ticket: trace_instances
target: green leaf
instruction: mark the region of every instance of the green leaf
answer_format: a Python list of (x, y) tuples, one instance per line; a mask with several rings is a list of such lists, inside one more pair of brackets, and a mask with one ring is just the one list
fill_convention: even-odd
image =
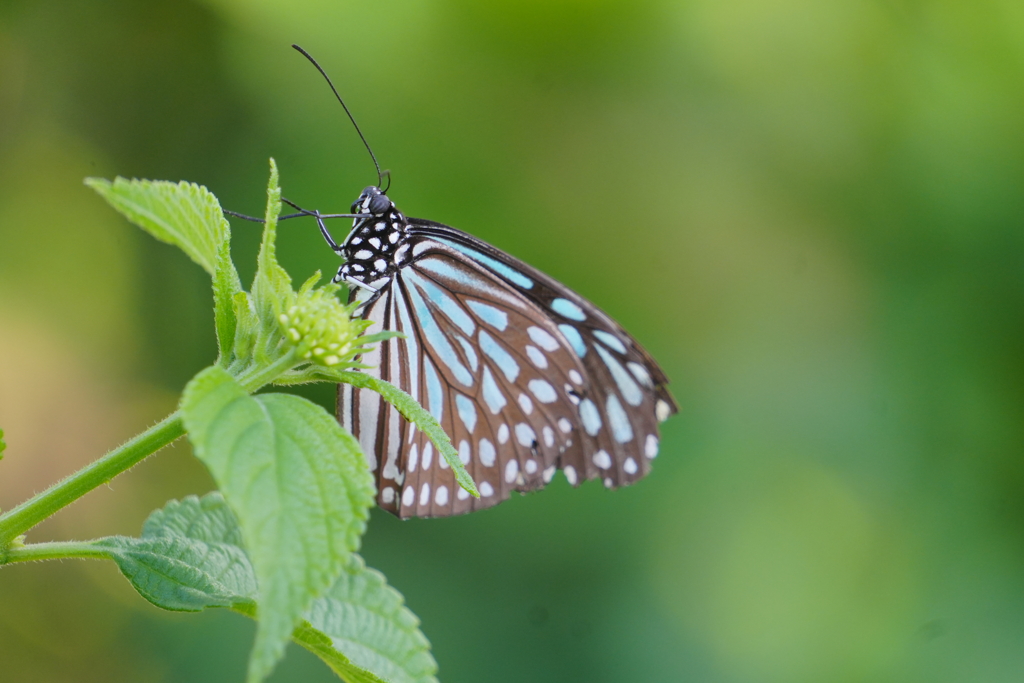
[(340, 371), (332, 373), (320, 372), (324, 376), (329, 376), (336, 381), (347, 383), (360, 388), (368, 388), (378, 393), (386, 400), (397, 408), (401, 414), (425, 433), (450, 466), (459, 485), (474, 497), (481, 497), (473, 480), (466, 470), (448, 436), (432, 415), (407, 393), (384, 380), (357, 372)]
[(294, 396), (270, 393), (252, 398), (220, 367), (211, 367), (197, 375), (186, 388), (180, 408), (197, 456), (206, 464), (236, 516), (258, 581), (259, 624), (249, 667), (249, 682), (265, 679), (284, 652), (285, 644), (305, 609), (332, 584), (359, 543), (374, 496), (374, 484), (356, 440), (329, 415), (315, 404)]
[(227, 606), (255, 600), (257, 592), (255, 575), (249, 560), (242, 547), (241, 536), (235, 517), (219, 493), (215, 492), (201, 498), (190, 496), (181, 501), (172, 501), (163, 508), (152, 513), (145, 523), (141, 538), (111, 537), (98, 540), (94, 545), (107, 550), (121, 571), (141, 595), (155, 605), (164, 609), (178, 611), (198, 611), (208, 607)]
[(118, 176), (113, 182), (99, 178), (86, 178), (85, 183), (94, 189), (131, 222), (144, 229), (158, 239), (177, 246), (213, 277), (218, 269), (218, 254), (222, 244), (230, 239), (229, 227), (216, 197), (205, 188), (194, 183), (127, 179)]
[(367, 670), (392, 683), (436, 683), (437, 664), (430, 652), (430, 644), (418, 627), (419, 620), (403, 603), (403, 597), (387, 584), (383, 575), (367, 567), (359, 556), (353, 555), (342, 574), (324, 596), (315, 601), (306, 614), (306, 622), (295, 631), (294, 640), (319, 656), (347, 682), (378, 681), (377, 677), (359, 677)]
[[(189, 496), (152, 513), (143, 528), (142, 538), (110, 537), (92, 543), (108, 552), (137, 590), (153, 604), (164, 609), (193, 611), (207, 607), (229, 606), (253, 619), (257, 616), (255, 574), (242, 548), (241, 532), (235, 516), (218, 491), (202, 497)], [(437, 666), (415, 615), (404, 605), (402, 596), (387, 584), (382, 574), (367, 567), (359, 556), (353, 553), (333, 585), (311, 605), (292, 634), (292, 639), (324, 660), (341, 678), (350, 683), (436, 683)]]
[(230, 250), (230, 240), (226, 240), (221, 244), (218, 254), (217, 268), (213, 279), (215, 326), (218, 344), (220, 364), (226, 366), (232, 358), (238, 322), (234, 299), (238, 294), (243, 294), (239, 277), (231, 259)]
[[(276, 162), (270, 158), (270, 175), (267, 191), (267, 203), (262, 241), (257, 263), (257, 270), (252, 287), (252, 299), (257, 317), (260, 323), (260, 338), (267, 344), (276, 344), (279, 339), (278, 320), (282, 305), (289, 301), (293, 295), (290, 276), (276, 261), (276, 233), (277, 221), (281, 208), (281, 193)], [(272, 349), (266, 346), (257, 350), (257, 361), (264, 361), (272, 355)]]

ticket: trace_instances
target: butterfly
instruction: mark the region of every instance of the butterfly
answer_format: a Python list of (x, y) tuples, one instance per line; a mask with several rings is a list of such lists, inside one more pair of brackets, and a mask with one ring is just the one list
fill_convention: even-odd
[(389, 330), (403, 334), (386, 340), (360, 358), (367, 373), (398, 386), (422, 404), (445, 430), (482, 495), (476, 500), (458, 485), (448, 464), (425, 435), (375, 392), (341, 383), (338, 390), (337, 418), (357, 437), (376, 477), (378, 506), (402, 518), (452, 516), (490, 507), (508, 498), (513, 491), (525, 492), (545, 487), (559, 468), (573, 487), (597, 477), (609, 488), (631, 484), (647, 474), (659, 448), (658, 424), (679, 410), (667, 387), (667, 379), (652, 357), (609, 316), (567, 287), (525, 263), (471, 235), (441, 223), (406, 217), (378, 186), (367, 187), (352, 206), (353, 228), (342, 244), (336, 244), (320, 219), (321, 230), (330, 245), (344, 260), (333, 281), (348, 284), (356, 314), (373, 323), (367, 333)]
[[(598, 477), (608, 489), (630, 484), (647, 475), (659, 448), (658, 424), (679, 411), (660, 367), (636, 341), (600, 309), (549, 276), (469, 234), (443, 224), (404, 216), (380, 187), (385, 176), (360, 128), (323, 67), (303, 48), (293, 45), (324, 77), (358, 133), (377, 170), (378, 185), (365, 188), (347, 214), (321, 214), (285, 201), (300, 212), (283, 218), (315, 216), (325, 240), (344, 261), (332, 281), (348, 285), (355, 314), (371, 322), (367, 334), (392, 330), (403, 334), (386, 339), (361, 357), (364, 372), (396, 385), (428, 409), (452, 441), (465, 468), (477, 484), (481, 498), (474, 498), (457, 484), (451, 468), (426, 435), (372, 390), (339, 384), (336, 417), (358, 440), (376, 477), (378, 506), (402, 518), (452, 516), (490, 507), (508, 499), (512, 492), (542, 489), (560, 469), (573, 487)], [(322, 219), (352, 217), (353, 229), (339, 246)], [(261, 219), (225, 212), (251, 221)]]

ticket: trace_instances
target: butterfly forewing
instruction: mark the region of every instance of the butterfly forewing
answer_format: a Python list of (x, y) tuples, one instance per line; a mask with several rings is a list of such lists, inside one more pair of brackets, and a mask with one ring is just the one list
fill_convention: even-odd
[(598, 477), (609, 487), (628, 484), (645, 475), (658, 448), (658, 422), (676, 411), (660, 369), (637, 343), (601, 311), (556, 281), (481, 241), (447, 226), (413, 219), (405, 223), (394, 273), (360, 311), (375, 324), (369, 331), (398, 330), (406, 337), (389, 339), (360, 360), (372, 368), (363, 370), (399, 386), (426, 407), (446, 431), (482, 495), (478, 501), (457, 486), (452, 471), (424, 435), (372, 391), (339, 387), (339, 420), (357, 435), (378, 478), (378, 504), (401, 517), (447, 516), (489, 507), (507, 498), (512, 490), (525, 491), (543, 487), (560, 468), (572, 484)]

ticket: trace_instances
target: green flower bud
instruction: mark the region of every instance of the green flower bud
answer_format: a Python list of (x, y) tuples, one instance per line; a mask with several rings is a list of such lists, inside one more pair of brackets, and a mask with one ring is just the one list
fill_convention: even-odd
[(300, 358), (324, 366), (333, 366), (351, 359), (357, 349), (357, 339), (363, 327), (350, 319), (348, 309), (335, 297), (338, 286), (328, 285), (319, 289), (302, 288), (294, 297), (291, 305), (278, 318), (286, 341), (296, 349)]

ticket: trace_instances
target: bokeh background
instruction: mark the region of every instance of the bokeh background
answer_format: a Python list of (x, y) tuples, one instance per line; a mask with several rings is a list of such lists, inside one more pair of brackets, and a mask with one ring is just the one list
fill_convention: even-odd
[[(407, 213), (459, 226), (540, 267), (603, 307), (645, 344), (668, 373), (683, 413), (668, 422), (653, 475), (634, 487), (609, 494), (595, 481), (575, 491), (560, 476), (547, 490), (465, 518), (403, 522), (374, 512), (363, 553), (404, 594), (433, 643), (442, 681), (954, 682), (1024, 680), (1024, 10), (1019, 0), (497, 0), (258, 1), (6, 0), (0, 6), (0, 422), (10, 445), (0, 466), (0, 507), (8, 508), (170, 412), (185, 381), (215, 357), (208, 281), (184, 255), (129, 226), (80, 182), (88, 175), (192, 180), (206, 185), (235, 211), (261, 212), (269, 156), (277, 158), (286, 197), (325, 211), (342, 211), (375, 176), (358, 139), (317, 73), (288, 44), (298, 41), (318, 57), (338, 84), (394, 181), (391, 195)], [(66, 561), (0, 570), (0, 671), (9, 681), (241, 681), (254, 626), (231, 613), (168, 614), (147, 605), (107, 563)], [(178, 444), (89, 496), (30, 534), (35, 541), (137, 533), (146, 514), (169, 499), (212, 488), (187, 446)], [(283, 262), (297, 280), (338, 265), (312, 224), (293, 221), (279, 238)], [(292, 647), (273, 681), (333, 681), (316, 658)], [(244, 279), (252, 275), (258, 228), (235, 222), (235, 251)], [(333, 393), (324, 386), (304, 394), (329, 406)]]

